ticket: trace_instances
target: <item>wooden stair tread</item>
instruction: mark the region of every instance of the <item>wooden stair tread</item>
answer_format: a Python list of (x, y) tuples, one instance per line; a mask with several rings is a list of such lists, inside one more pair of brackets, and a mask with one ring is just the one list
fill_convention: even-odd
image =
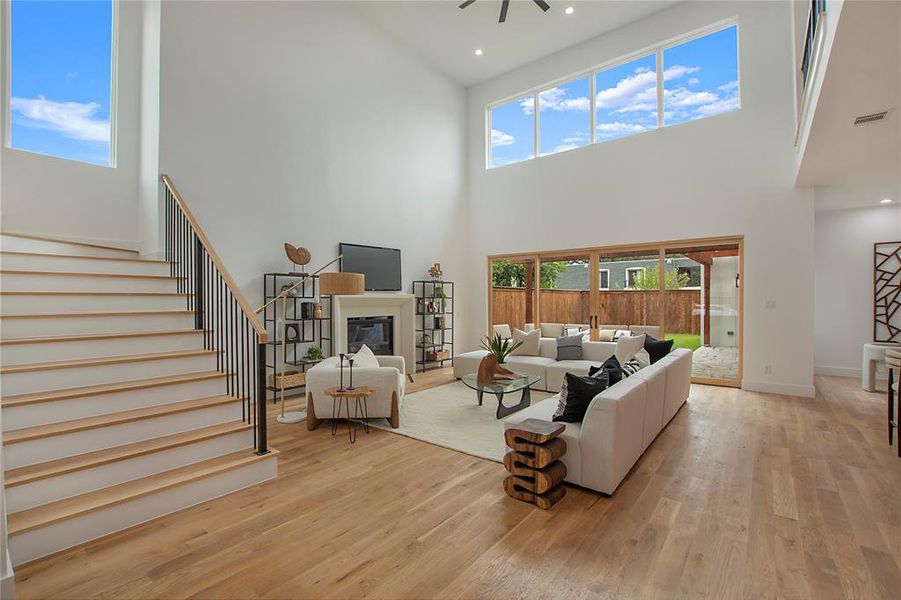
[(96, 385), (41, 392), (34, 392), (9, 396), (2, 398), (2, 407), (7, 408), (37, 403), (58, 401), (94, 395), (108, 394), (184, 383), (226, 377), (231, 374), (217, 371), (204, 371), (198, 372), (174, 375), (170, 375)]
[(176, 329), (172, 330), (144, 331), (117, 333), (93, 334), (83, 334), (56, 336), (50, 336), (23, 338), (10, 338), (0, 339), (0, 345), (14, 345), (40, 343), (51, 343), (116, 339), (122, 339), (148, 337), (176, 335), (200, 335), (204, 333), (204, 330), (194, 329)]
[(30, 256), (60, 258), (67, 259), (78, 259), (122, 262), (133, 263), (168, 264), (170, 262), (163, 259), (152, 259), (128, 257), (118, 257), (89, 255), (83, 256), (79, 255), (38, 252), (11, 250), (0, 250), (0, 255)]
[(159, 275), (135, 274), (113, 273), (91, 273), (79, 272), (57, 271), (42, 271), (11, 269), (0, 269), (0, 274), (9, 275), (25, 275), (48, 276), (67, 276), (88, 277), (111, 278), (147, 279), (160, 280), (185, 279), (181, 276)]
[(208, 355), (216, 355), (218, 351), (203, 349), (171, 351), (145, 354), (116, 356), (92, 358), (14, 365), (0, 367), (0, 375), (27, 372), (96, 366), (171, 359), (186, 358)]
[(214, 396), (158, 405), (125, 411), (110, 413), (83, 418), (6, 431), (3, 435), (3, 446), (92, 429), (121, 424), (149, 418), (164, 416), (241, 401), (238, 397), (227, 395)]
[(161, 292), (139, 291), (127, 291), (123, 292), (119, 291), (11, 291), (1, 290), (0, 296), (89, 296), (112, 297), (133, 297), (137, 296), (150, 297), (186, 297), (194, 294), (182, 292)]
[(28, 466), (20, 467), (6, 471), (4, 475), (6, 487), (12, 487), (89, 468), (100, 466), (194, 443), (217, 437), (251, 429), (251, 424), (240, 421), (225, 423), (114, 447)]
[(130, 501), (163, 490), (209, 477), (225, 471), (244, 466), (266, 459), (278, 454), (278, 450), (270, 449), (270, 453), (262, 456), (254, 454), (252, 449), (232, 453), (121, 484), (14, 513), (8, 514), (8, 532), (10, 536), (18, 535), (75, 517)]
[(122, 251), (132, 253), (138, 256), (139, 252), (137, 249), (81, 241), (76, 241), (52, 237), (12, 232), (0, 231), (0, 236), (6, 236), (13, 237), (58, 243), (101, 249)]
[(146, 316), (169, 315), (193, 315), (194, 311), (184, 310), (156, 310), (154, 311), (115, 311), (93, 312), (80, 313), (76, 312), (70, 313), (37, 313), (6, 315), (0, 315), (0, 320), (5, 319), (26, 319), (49, 318), (87, 318), (110, 317), (119, 317), (123, 316), (132, 317)]

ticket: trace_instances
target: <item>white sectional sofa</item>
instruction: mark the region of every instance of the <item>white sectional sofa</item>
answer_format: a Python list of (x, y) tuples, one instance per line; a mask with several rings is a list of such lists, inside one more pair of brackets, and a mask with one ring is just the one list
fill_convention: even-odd
[[(586, 376), (591, 366), (597, 366), (615, 354), (616, 342), (583, 342), (583, 360), (556, 361), (557, 347), (556, 338), (540, 338), (539, 356), (515, 355), (508, 357), (505, 366), (514, 372), (526, 374), (535, 374), (542, 379), (531, 388), (552, 392), (558, 392), (562, 385), (566, 372)], [(454, 376), (459, 379), (468, 374), (477, 372), (479, 363), (488, 353), (484, 349), (455, 355), (454, 360)], [(649, 358), (643, 349), (637, 356), (642, 364), (649, 362)]]
[[(589, 324), (557, 323), (539, 323), (538, 327), (541, 331), (541, 337), (554, 338), (564, 336), (566, 331), (576, 328), (585, 331), (589, 329)], [(629, 330), (638, 335), (645, 334), (650, 335), (655, 338), (660, 338), (660, 326), (638, 325), (602, 324), (598, 326), (598, 330)], [(503, 337), (510, 337), (509, 329), (509, 325), (495, 325), (492, 330), (496, 333), (501, 333)], [(531, 331), (535, 329), (534, 324), (525, 324), (525, 331)]]
[[(692, 353), (686, 349), (675, 349), (665, 357), (603, 391), (593, 399), (582, 423), (565, 423), (565, 429), (561, 436), (567, 442), (567, 452), (561, 459), (567, 468), (566, 481), (607, 494), (612, 494), (640, 457), (688, 398), (690, 388)], [(512, 415), (505, 420), (504, 427), (508, 429), (529, 418), (551, 421), (559, 400), (559, 394)], [(510, 368), (520, 370), (518, 365)]]

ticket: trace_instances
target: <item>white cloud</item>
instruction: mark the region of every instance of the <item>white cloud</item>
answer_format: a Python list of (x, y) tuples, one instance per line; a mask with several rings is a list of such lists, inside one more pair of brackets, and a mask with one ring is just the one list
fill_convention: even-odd
[(577, 148), (583, 144), (569, 143), (562, 143), (564, 144), (557, 145), (551, 153), (555, 153), (569, 150)]
[(694, 92), (683, 87), (670, 91), (667, 90), (665, 94), (667, 105), (671, 107), (682, 107), (695, 106), (713, 103), (720, 99), (719, 95), (706, 91)]
[(735, 110), (739, 108), (739, 100), (738, 96), (733, 96), (728, 98), (722, 99), (700, 106), (696, 109), (696, 113), (701, 116), (708, 116), (724, 112)]
[(688, 82), (690, 85), (696, 85), (700, 83), (700, 79), (696, 77), (693, 77), (689, 79)]
[(491, 129), (491, 146), (494, 147), (508, 146), (515, 143), (515, 137), (512, 135), (497, 129)]
[(664, 81), (669, 81), (681, 78), (685, 75), (695, 73), (701, 70), (701, 67), (695, 66), (690, 67), (681, 65), (674, 65), (664, 70)]
[(650, 91), (656, 93), (656, 75), (653, 71), (641, 70), (618, 81), (615, 86), (598, 91), (596, 95), (596, 107), (601, 108), (617, 108), (634, 103), (642, 94), (646, 94)]
[[(566, 97), (566, 91), (558, 87), (554, 87), (539, 93), (539, 110), (544, 111), (548, 110), (565, 111), (573, 110), (580, 111), (585, 111), (589, 110), (590, 106), (589, 98), (584, 96), (569, 98)], [(520, 101), (520, 105), (525, 115), (531, 115), (534, 111), (534, 102), (531, 96)]]
[(648, 129), (643, 125), (635, 123), (611, 122), (609, 123), (600, 123), (596, 126), (597, 132), (598, 139), (609, 139), (643, 132)]
[(717, 88), (718, 90), (726, 92), (732, 91), (738, 89), (738, 80), (734, 80), (722, 85)]
[(72, 139), (99, 142), (108, 142), (110, 138), (110, 122), (99, 118), (95, 115), (102, 107), (97, 103), (59, 102), (48, 100), (42, 96), (36, 98), (28, 98), (12, 97), (10, 106), (12, 113), (17, 116), (16, 123), (23, 126), (53, 131)]

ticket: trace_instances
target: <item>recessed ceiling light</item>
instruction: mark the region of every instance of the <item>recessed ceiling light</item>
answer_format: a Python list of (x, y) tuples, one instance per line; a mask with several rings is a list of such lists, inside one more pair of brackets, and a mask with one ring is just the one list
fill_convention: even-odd
[(570, 6), (568, 7), (566, 7), (564, 11), (566, 13), (564, 14), (570, 15), (574, 13), (574, 7)]
[(480, 56), (483, 54), (483, 50), (480, 48), (476, 48), (478, 49), (475, 49), (474, 53), (476, 56)]
[(888, 198), (885, 198), (880, 201), (880, 204), (888, 204), (892, 203), (892, 199)]

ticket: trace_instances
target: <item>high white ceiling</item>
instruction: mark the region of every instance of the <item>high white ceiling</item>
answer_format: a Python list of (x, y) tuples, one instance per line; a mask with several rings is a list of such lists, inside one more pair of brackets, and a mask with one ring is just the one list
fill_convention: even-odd
[[(552, 7), (545, 13), (530, 0), (512, 0), (505, 24), (498, 23), (501, 2), (497, 0), (479, 0), (462, 10), (458, 7), (462, 0), (404, 0), (396, 1), (364, 1), (349, 2), (364, 18), (382, 29), (462, 85), (469, 86), (499, 75), (520, 66), (620, 27), (677, 3), (673, 0), (547, 0)], [(564, 8), (574, 6), (574, 13), (566, 16)], [(476, 47), (483, 50), (481, 57), (474, 54)]]

